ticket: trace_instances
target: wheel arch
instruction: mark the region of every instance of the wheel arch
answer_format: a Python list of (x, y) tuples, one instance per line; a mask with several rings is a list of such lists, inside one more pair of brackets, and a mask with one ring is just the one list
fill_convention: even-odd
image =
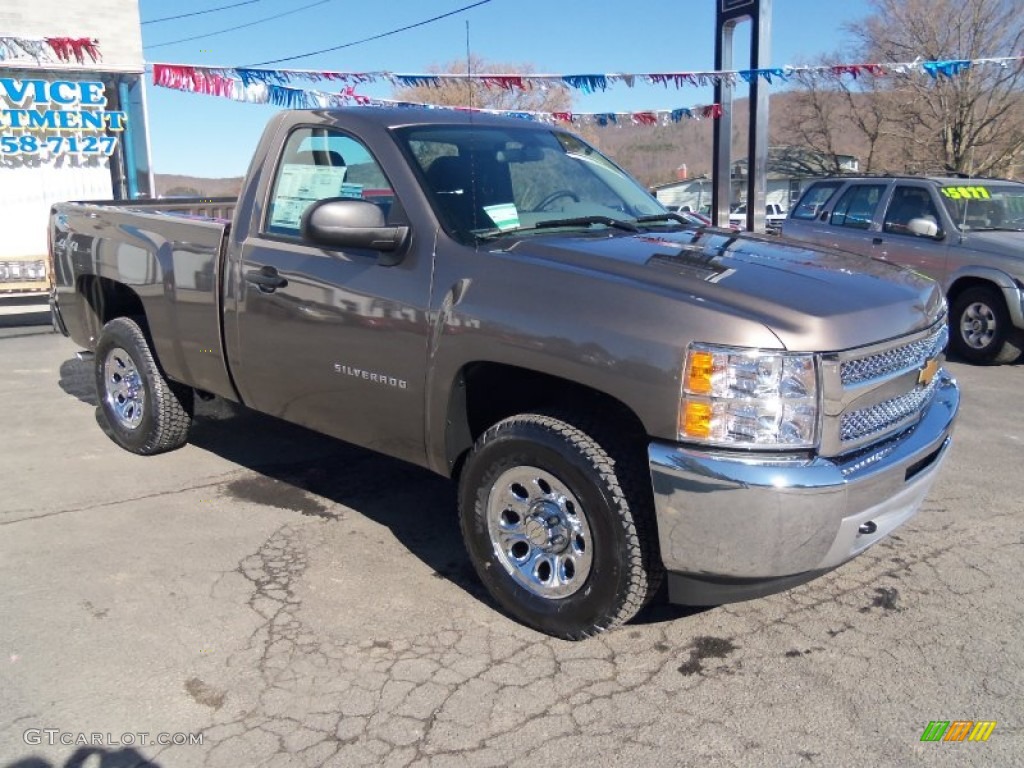
[(490, 427), (505, 418), (519, 413), (534, 412), (558, 413), (568, 417), (574, 413), (600, 412), (602, 422), (610, 429), (638, 442), (642, 450), (646, 451), (647, 430), (635, 411), (619, 399), (607, 393), (580, 383), (531, 369), (488, 361), (466, 363), (457, 373), (450, 392), (446, 417), (444, 449), (447, 474), (454, 478), (458, 477), (463, 461), (476, 440)]
[[(976, 268), (969, 271), (960, 271), (954, 275), (946, 291), (948, 305), (952, 308), (957, 299), (967, 290), (977, 287), (991, 289), (997, 292), (1002, 298), (1013, 325), (1020, 329), (1024, 329), (1024, 310), (1019, 299), (1024, 293), (1024, 286), (1009, 275), (997, 269), (985, 268)], [(1018, 300), (1013, 302), (1010, 298), (1011, 294), (1017, 296)]]
[(145, 334), (149, 334), (148, 322), (143, 302), (137, 293), (126, 284), (93, 274), (79, 275), (76, 284), (76, 292), (83, 297), (90, 317), (87, 321), (89, 325), (88, 331), (94, 345), (104, 325), (114, 319), (120, 317), (130, 317), (137, 321)]

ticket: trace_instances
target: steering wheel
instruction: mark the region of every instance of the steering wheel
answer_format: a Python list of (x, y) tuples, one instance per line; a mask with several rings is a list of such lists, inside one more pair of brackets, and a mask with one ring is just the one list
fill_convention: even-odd
[(534, 211), (545, 211), (549, 205), (555, 201), (565, 197), (569, 198), (575, 202), (580, 202), (580, 199), (576, 193), (571, 190), (565, 189), (561, 189), (553, 192), (545, 197), (534, 207)]

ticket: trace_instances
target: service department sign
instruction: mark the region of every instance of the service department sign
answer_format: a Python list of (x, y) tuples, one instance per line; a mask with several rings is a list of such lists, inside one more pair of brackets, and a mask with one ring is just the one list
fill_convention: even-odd
[(72, 154), (85, 155), (111, 155), (116, 147), (119, 135), (125, 128), (128, 119), (125, 112), (107, 110), (106, 86), (101, 81), (84, 81), (0, 78), (0, 155)]

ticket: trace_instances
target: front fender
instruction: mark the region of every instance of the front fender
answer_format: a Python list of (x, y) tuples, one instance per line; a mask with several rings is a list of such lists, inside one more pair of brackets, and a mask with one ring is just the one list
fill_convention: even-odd
[(967, 265), (960, 268), (951, 273), (944, 288), (947, 296), (958, 282), (966, 279), (974, 281), (980, 280), (991, 283), (1000, 289), (1004, 295), (1012, 324), (1016, 327), (1024, 329), (1024, 290), (1018, 281), (1005, 272), (997, 268), (974, 265)]

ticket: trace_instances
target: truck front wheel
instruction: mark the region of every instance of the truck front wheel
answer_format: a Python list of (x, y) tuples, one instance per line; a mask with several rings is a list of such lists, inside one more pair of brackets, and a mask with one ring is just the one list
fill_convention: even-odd
[(160, 453), (178, 448), (186, 442), (191, 421), (193, 394), (191, 389), (168, 381), (160, 371), (139, 323), (122, 316), (110, 321), (103, 328), (95, 352), (95, 373), (100, 412), (113, 440), (128, 451), (144, 455)]
[(1012, 325), (1002, 294), (994, 288), (975, 286), (963, 291), (954, 301), (951, 310), (951, 348), (960, 358), (973, 363), (1009, 363), (1020, 357), (1022, 349), (1018, 334)]
[(563, 639), (580, 640), (631, 619), (660, 584), (660, 565), (653, 542), (654, 527), (650, 519), (650, 480), (638, 465), (624, 458), (627, 452), (609, 451), (583, 430), (552, 416), (525, 414), (503, 420), (485, 432), (476, 443), (461, 473), (459, 495), (460, 523), (469, 556), (484, 585), (509, 615), (538, 630)]

